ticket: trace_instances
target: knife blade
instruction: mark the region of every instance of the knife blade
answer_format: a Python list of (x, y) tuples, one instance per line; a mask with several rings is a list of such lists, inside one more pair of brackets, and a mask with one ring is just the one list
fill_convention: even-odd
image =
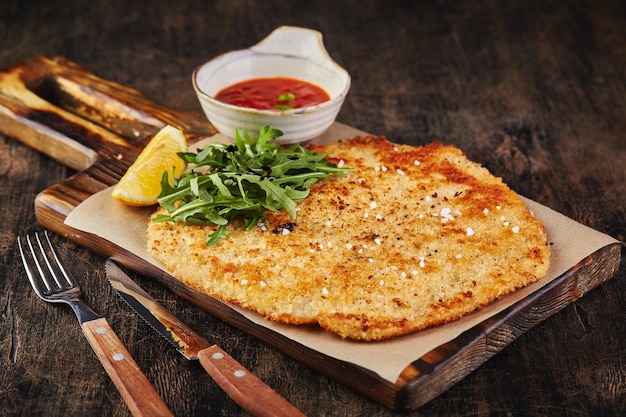
[(206, 371), (231, 398), (252, 415), (262, 417), (285, 417), (304, 416), (303, 413), (233, 358), (216, 344), (212, 344), (199, 335), (160, 304), (127, 275), (112, 259), (107, 259), (105, 266), (106, 274), (112, 286), (126, 303), (160, 334), (174, 346), (187, 360), (198, 360)]

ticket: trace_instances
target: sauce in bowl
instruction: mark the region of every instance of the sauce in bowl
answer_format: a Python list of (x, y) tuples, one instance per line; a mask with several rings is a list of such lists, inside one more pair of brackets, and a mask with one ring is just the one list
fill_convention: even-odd
[(321, 88), (305, 81), (283, 77), (257, 78), (240, 82), (227, 87), (217, 93), (215, 99), (225, 103), (241, 107), (253, 108), (263, 110), (287, 110), (319, 104), (329, 100), (330, 96)]

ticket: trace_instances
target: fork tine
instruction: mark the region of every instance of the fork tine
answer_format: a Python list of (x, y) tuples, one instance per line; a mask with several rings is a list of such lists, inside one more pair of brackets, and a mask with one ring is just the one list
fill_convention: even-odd
[[(27, 237), (31, 250), (31, 254), (40, 276), (41, 280), (49, 292), (60, 289), (61, 287), (52, 269), (38, 234), (34, 234), (35, 243), (34, 244), (30, 236)], [(47, 266), (47, 269), (51, 272), (47, 275), (39, 257), (43, 260)], [(33, 249), (33, 246), (38, 247), (39, 251)], [(52, 276), (51, 280), (48, 275)]]
[(32, 286), (39, 297), (52, 301), (51, 297), (55, 298), (54, 293), (70, 291), (78, 295), (81, 292), (59, 257), (46, 231), (44, 231), (45, 240), (41, 239), (39, 234), (35, 233), (33, 238), (28, 234), (25, 239), (25, 244), (22, 244), (22, 240), (18, 237), (18, 245), (20, 253), (27, 275)]
[(27, 250), (23, 246), (20, 238), (18, 238), (18, 245), (22, 261), (29, 280), (33, 288), (38, 296), (42, 298), (44, 297), (45, 293), (50, 288), (44, 288), (44, 283), (42, 280), (38, 279), (36, 273), (33, 269), (32, 264), (35, 263), (37, 270), (41, 270), (39, 264), (34, 254), (31, 240), (28, 235), (26, 238)]
[[(54, 246), (50, 240), (47, 232), (44, 230), (44, 236), (50, 253), (55, 261), (53, 266), (49, 258), (46, 253), (47, 253), (43, 246), (38, 234), (35, 234), (39, 247), (43, 255), (43, 258), (51, 275), (60, 289), (68, 286), (73, 287), (77, 286), (70, 273), (66, 269), (64, 264), (57, 254)], [(56, 271), (58, 270), (66, 281), (62, 283), (59, 275)]]

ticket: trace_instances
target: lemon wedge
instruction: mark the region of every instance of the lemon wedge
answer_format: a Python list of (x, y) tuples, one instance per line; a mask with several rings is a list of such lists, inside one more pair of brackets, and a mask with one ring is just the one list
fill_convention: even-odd
[(163, 172), (167, 171), (171, 176), (172, 168), (176, 176), (180, 176), (186, 166), (186, 162), (179, 157), (176, 152), (187, 152), (188, 147), (186, 138), (180, 129), (167, 125), (156, 134), (140, 154), (114, 188), (112, 192), (112, 197), (127, 205), (136, 206), (149, 206), (157, 203), (157, 198), (161, 191), (160, 183)]

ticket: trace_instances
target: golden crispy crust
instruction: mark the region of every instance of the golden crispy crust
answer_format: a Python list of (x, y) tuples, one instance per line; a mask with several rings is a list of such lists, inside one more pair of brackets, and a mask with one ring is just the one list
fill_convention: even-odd
[(316, 323), (341, 337), (362, 340), (383, 340), (454, 320), (544, 276), (548, 268), (550, 249), (543, 225), (533, 217), (517, 194), (479, 165), (468, 160), (459, 149), (436, 142), (422, 147), (396, 145), (383, 138), (367, 136), (313, 147), (316, 151), (330, 154), (328, 160), (354, 168), (354, 172), (322, 181), (313, 186), (310, 197), (298, 205), (297, 220), (293, 220), (284, 212), (270, 214), (264, 223), (251, 231), (243, 231), (239, 223), (230, 224), (228, 237), (215, 246), (205, 247), (210, 228), (170, 223), (151, 223), (147, 229), (149, 252), (178, 278), (188, 285), (224, 300), (258, 312), (269, 319), (294, 324)]

